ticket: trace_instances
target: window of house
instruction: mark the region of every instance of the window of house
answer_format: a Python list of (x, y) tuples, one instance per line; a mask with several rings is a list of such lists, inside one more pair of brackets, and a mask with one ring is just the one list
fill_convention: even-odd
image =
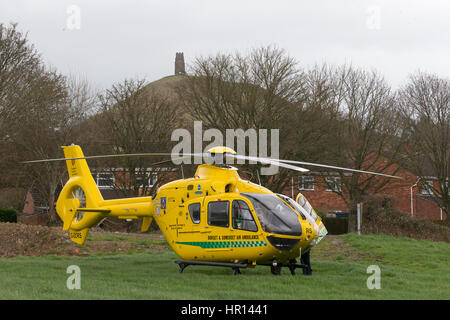
[(234, 200), (232, 206), (232, 225), (234, 229), (237, 229), (251, 231), (257, 231), (257, 227), (250, 210), (248, 206), (245, 201), (241, 200)]
[(144, 187), (144, 181), (145, 183), (145, 187), (152, 187), (157, 183), (158, 177), (156, 173), (149, 173), (141, 174), (137, 173), (136, 178), (136, 185), (138, 185), (140, 187)]
[(228, 227), (229, 225), (229, 201), (213, 201), (208, 204), (208, 225), (215, 226), (224, 227)]
[(314, 190), (314, 177), (312, 176), (299, 176), (298, 179), (299, 190)]
[(94, 176), (94, 178), (98, 187), (106, 189), (107, 188), (113, 188), (115, 183), (114, 173), (108, 173), (102, 172), (104, 173), (96, 173)]
[(201, 213), (200, 207), (201, 209), (200, 203), (193, 203), (188, 206), (188, 208), (192, 221), (197, 224), (200, 223), (200, 211)]
[(431, 180), (424, 180), (422, 182), (420, 190), (421, 194), (423, 194), (428, 195), (433, 194), (433, 181)]
[(325, 182), (326, 180), (326, 191), (331, 191), (340, 192), (342, 189), (341, 182), (341, 178), (339, 177), (326, 177)]

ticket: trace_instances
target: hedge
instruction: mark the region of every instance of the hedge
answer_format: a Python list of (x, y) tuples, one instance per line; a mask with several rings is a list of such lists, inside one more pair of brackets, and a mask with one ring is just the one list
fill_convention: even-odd
[(339, 218), (323, 217), (322, 220), (329, 234), (335, 235), (347, 233), (348, 231), (348, 219), (346, 218)]
[(0, 222), (17, 222), (17, 212), (15, 209), (9, 208), (0, 208)]

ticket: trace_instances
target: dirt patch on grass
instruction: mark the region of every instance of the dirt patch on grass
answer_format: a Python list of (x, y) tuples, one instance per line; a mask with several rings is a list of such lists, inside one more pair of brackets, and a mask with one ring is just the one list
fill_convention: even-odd
[(160, 234), (134, 234), (109, 232), (105, 232), (100, 229), (92, 229), (89, 234), (85, 244), (81, 245), (72, 242), (67, 231), (62, 231), (60, 227), (51, 227), (19, 224), (13, 223), (0, 223), (0, 257), (29, 256), (54, 255), (75, 256), (85, 256), (93, 254), (100, 254), (119, 253), (164, 250), (168, 249), (163, 236)]
[(335, 261), (346, 260), (358, 261), (365, 260), (377, 261), (381, 261), (382, 256), (377, 256), (367, 253), (362, 253), (356, 248), (347, 243), (338, 235), (327, 235), (319, 244), (312, 249), (311, 254), (312, 259), (329, 260)]

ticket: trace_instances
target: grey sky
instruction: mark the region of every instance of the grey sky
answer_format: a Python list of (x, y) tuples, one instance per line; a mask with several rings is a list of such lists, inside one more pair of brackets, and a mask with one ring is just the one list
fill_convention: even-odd
[[(272, 44), (284, 49), (305, 67), (318, 63), (342, 64), (351, 63), (355, 66), (379, 70), (395, 88), (406, 80), (409, 74), (418, 70), (435, 73), (443, 77), (450, 77), (450, 1), (442, 0), (369, 1), (361, 0), (346, 1), (232, 0), (174, 0), (154, 1), (132, 0), (125, 1), (99, 0), (44, 0), (2, 0), (0, 4), (0, 23), (18, 22), (20, 29), (28, 32), (29, 37), (46, 62), (63, 73), (86, 77), (95, 87), (103, 88), (127, 78), (138, 76), (154, 80), (174, 73), (175, 52), (183, 51), (188, 64), (195, 56), (213, 54), (219, 52), (245, 52), (255, 47)], [(69, 9), (73, 5), (80, 9), (80, 29), (74, 29), (74, 12)]]

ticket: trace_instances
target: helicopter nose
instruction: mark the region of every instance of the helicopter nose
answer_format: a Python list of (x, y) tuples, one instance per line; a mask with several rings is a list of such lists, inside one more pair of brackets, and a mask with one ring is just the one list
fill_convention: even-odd
[(278, 249), (279, 250), (284, 251), (288, 251), (295, 247), (301, 239), (297, 238), (293, 239), (289, 238), (285, 238), (274, 236), (268, 236), (267, 239), (271, 245)]

